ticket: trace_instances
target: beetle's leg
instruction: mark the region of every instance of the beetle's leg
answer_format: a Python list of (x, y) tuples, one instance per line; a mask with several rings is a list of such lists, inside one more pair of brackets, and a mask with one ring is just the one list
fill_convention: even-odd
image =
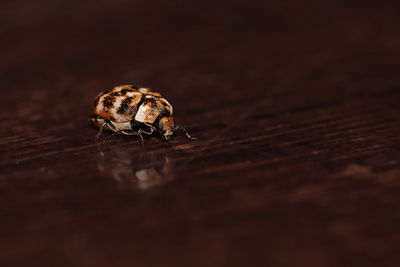
[(153, 133), (154, 129), (152, 128), (150, 128), (150, 131), (142, 130), (144, 129), (139, 129), (138, 132), (139, 133), (141, 134), (142, 133), (149, 135), (151, 135)]
[(170, 136), (166, 136), (162, 135), (163, 140), (169, 143), (171, 143), (171, 139)]
[(97, 135), (96, 136), (97, 141), (99, 138), (100, 140), (101, 133), (102, 135), (103, 129), (106, 125), (107, 126), (115, 132), (110, 136), (105, 139), (104, 140), (104, 141), (108, 139), (116, 134), (117, 134), (121, 131), (117, 131), (115, 127), (109, 120), (105, 120), (105, 121), (101, 126)]
[(146, 123), (145, 121), (144, 125), (150, 128), (151, 128), (152, 131), (150, 132), (156, 131), (157, 130), (155, 126), (149, 123)]
[(106, 120), (101, 126), (98, 133), (97, 132), (96, 138), (97, 140), (101, 138), (100, 137), (103, 131), (103, 129), (107, 124), (108, 126), (108, 122)]
[(148, 131), (141, 129), (138, 130), (137, 135), (139, 135), (141, 139), (142, 145), (143, 147), (144, 145), (144, 141), (142, 133), (143, 135), (143, 133), (147, 135), (151, 135), (153, 132), (153, 128), (150, 128), (150, 131)]
[[(142, 146), (144, 146), (144, 143), (143, 134), (151, 135), (154, 132), (153, 127), (148, 126), (150, 127), (150, 130), (148, 131), (141, 129), (140, 128), (137, 132), (135, 131), (123, 130), (117, 131), (112, 134), (108, 137), (107, 136), (106, 140), (112, 137), (113, 136), (121, 133), (127, 135), (134, 135), (139, 136), (141, 140)], [(111, 126), (112, 127), (113, 127), (112, 123)], [(103, 124), (102, 126), (104, 127)]]
[(141, 128), (138, 132), (134, 131), (119, 131), (122, 133), (126, 135), (135, 135), (140, 137), (142, 146), (144, 146), (144, 140), (143, 138)]
[(174, 128), (174, 131), (180, 130), (184, 132), (187, 137), (188, 138), (194, 140), (198, 140), (198, 138), (194, 137), (191, 136), (186, 130), (184, 126), (180, 125), (176, 125)]
[(122, 131), (124, 130), (121, 130), (113, 132), (110, 136), (107, 137), (103, 140), (108, 140), (109, 139), (115, 135), (117, 135), (124, 132)]
[(94, 119), (97, 123), (99, 118), (105, 122), (99, 127), (99, 131), (96, 136), (97, 141), (100, 137), (103, 131), (103, 128), (106, 126), (115, 130), (115, 128), (113, 124), (107, 119), (101, 116), (94, 114), (93, 114), (89, 116), (89, 120)]

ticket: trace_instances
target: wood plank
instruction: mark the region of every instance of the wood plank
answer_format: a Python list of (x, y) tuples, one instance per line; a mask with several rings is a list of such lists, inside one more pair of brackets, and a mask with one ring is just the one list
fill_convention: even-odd
[[(352, 1), (299, 2), (231, 1), (203, 1), (199, 4), (183, 1), (82, 1), (78, 4), (66, 1), (39, 0), (33, 5), (27, 1), (2, 1), (0, 8), (1, 57), (0, 70), (2, 93), (0, 109), (0, 266), (25, 266), (32, 263), (44, 266), (382, 266), (397, 266), (400, 236), (398, 210), (400, 206), (400, 69), (398, 0), (379, 3)], [(94, 141), (97, 130), (88, 123), (95, 96), (101, 91), (112, 86), (135, 83), (161, 91), (174, 106), (177, 121), (200, 140), (192, 141), (178, 134), (169, 145), (156, 137), (146, 137), (143, 149), (138, 138), (131, 136), (116, 136), (103, 144)]]

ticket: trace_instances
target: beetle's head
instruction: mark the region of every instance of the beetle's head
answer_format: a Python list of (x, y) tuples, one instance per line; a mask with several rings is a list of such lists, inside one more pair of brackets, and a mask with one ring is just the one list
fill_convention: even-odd
[(169, 141), (173, 133), (175, 125), (174, 120), (172, 116), (168, 117), (165, 117), (160, 119), (159, 124), (158, 126), (161, 134), (166, 141)]

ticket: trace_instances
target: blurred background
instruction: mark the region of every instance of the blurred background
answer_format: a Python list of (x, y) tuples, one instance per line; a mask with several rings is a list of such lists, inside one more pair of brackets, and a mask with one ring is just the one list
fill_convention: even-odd
[[(25, 266), (34, 262), (47, 266), (282, 266), (377, 266), (398, 264), (398, 247), (399, 169), (400, 33), (400, 1), (235, 1), (224, 1), (36, 0), (0, 0), (0, 104), (1, 231), (0, 266)], [(133, 83), (159, 91), (174, 105), (177, 121), (185, 125), (200, 141), (191, 143), (178, 135), (170, 147), (152, 138), (146, 139), (146, 148), (142, 152), (136, 139), (119, 136), (99, 148), (92, 140), (97, 131), (88, 124), (94, 98), (99, 92), (116, 85)]]
[[(217, 92), (229, 99), (258, 96), (264, 91), (294, 90), (296, 94), (311, 87), (318, 87), (318, 91), (354, 91), (361, 82), (361, 76), (376, 72), (389, 76), (394, 74), (393, 57), (398, 55), (399, 38), (397, 17), (399, 8), (398, 1), (386, 1), (379, 3), (372, 1), (279, 1), (123, 1), (61, 1), (41, 1), (2, 1), (0, 18), (3, 40), (1, 45), (2, 59), (0, 64), (3, 86), (17, 95), (21, 86), (29, 87), (31, 94), (40, 95), (40, 88), (52, 88), (46, 92), (67, 95), (66, 90), (77, 100), (85, 96), (86, 90), (91, 97), (102, 89), (116, 84), (137, 82), (152, 88), (168, 89), (167, 93), (179, 101), (197, 92), (213, 93)], [(196, 108), (202, 108), (202, 100), (190, 102)], [(221, 104), (215, 97), (209, 97), (210, 105)], [(291, 88), (310, 77), (310, 81), (296, 89)], [(382, 82), (389, 78), (380, 76)]]

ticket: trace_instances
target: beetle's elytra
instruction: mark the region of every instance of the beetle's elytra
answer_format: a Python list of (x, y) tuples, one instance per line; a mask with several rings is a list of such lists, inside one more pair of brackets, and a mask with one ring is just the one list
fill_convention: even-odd
[(175, 124), (172, 105), (158, 93), (146, 88), (142, 88), (131, 85), (120, 85), (101, 93), (96, 97), (94, 105), (94, 112), (89, 118), (93, 125), (100, 127), (96, 138), (99, 138), (103, 130), (113, 131), (115, 134), (136, 135), (140, 137), (143, 145), (143, 134), (150, 135), (157, 131), (161, 135), (164, 140), (169, 141), (173, 133), (178, 130), (183, 130), (188, 138), (195, 139), (188, 134), (183, 126)]

